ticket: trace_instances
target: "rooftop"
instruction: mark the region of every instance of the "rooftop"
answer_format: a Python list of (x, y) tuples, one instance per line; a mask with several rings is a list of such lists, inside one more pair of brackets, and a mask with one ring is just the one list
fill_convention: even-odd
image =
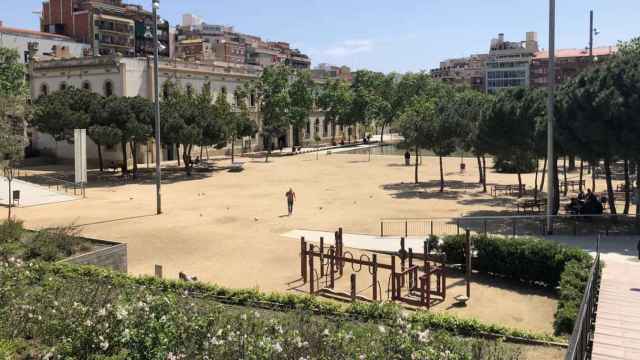
[(76, 42), (72, 38), (62, 35), (54, 34), (31, 30), (0, 26), (0, 33), (16, 35), (34, 37), (45, 39), (58, 40), (63, 41)]
[[(586, 57), (590, 55), (588, 49), (561, 49), (556, 51), (556, 58), (582, 57)], [(617, 47), (613, 46), (607, 47), (599, 47), (593, 49), (593, 56), (605, 56), (613, 54), (617, 52)], [(535, 54), (535, 59), (547, 59), (549, 56), (548, 51), (542, 51)]]

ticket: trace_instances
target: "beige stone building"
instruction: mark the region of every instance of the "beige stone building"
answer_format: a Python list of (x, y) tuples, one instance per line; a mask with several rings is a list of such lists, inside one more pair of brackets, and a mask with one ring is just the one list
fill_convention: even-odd
[[(44, 61), (35, 61), (30, 64), (30, 82), (32, 99), (70, 86), (87, 89), (105, 96), (140, 96), (150, 99), (154, 99), (153, 62), (151, 58), (137, 58), (113, 56), (102, 56)], [(258, 66), (213, 61), (205, 63), (197, 63), (163, 59), (159, 65), (160, 90), (165, 82), (170, 81), (185, 89), (200, 92), (205, 83), (210, 83), (215, 97), (225, 93), (230, 104), (237, 110), (237, 100), (234, 95), (235, 90), (243, 84), (256, 78), (262, 68)], [(335, 132), (337, 140), (344, 137), (346, 141), (351, 133), (351, 139), (358, 139), (361, 135), (357, 128), (349, 129), (334, 128), (325, 122), (321, 109), (313, 109), (305, 128), (295, 130), (290, 128), (287, 135), (273, 141), (277, 146), (289, 147), (293, 145), (308, 145), (320, 142), (329, 142)], [(69, 159), (73, 157), (73, 145), (66, 143), (56, 143), (51, 136), (34, 131), (31, 139), (34, 147), (39, 150), (59, 157)], [(240, 143), (244, 150), (261, 150), (264, 142), (259, 130), (255, 137), (245, 139)], [(141, 162), (152, 162), (154, 157), (152, 139), (149, 144), (140, 146), (138, 156)], [(251, 95), (246, 102), (260, 130), (261, 123), (255, 95)], [(118, 161), (122, 157), (117, 147), (113, 149), (106, 149), (103, 154), (106, 161)], [(164, 144), (162, 157), (166, 160), (173, 160), (176, 156), (173, 148)], [(89, 139), (87, 148), (89, 160), (97, 158), (97, 147)]]

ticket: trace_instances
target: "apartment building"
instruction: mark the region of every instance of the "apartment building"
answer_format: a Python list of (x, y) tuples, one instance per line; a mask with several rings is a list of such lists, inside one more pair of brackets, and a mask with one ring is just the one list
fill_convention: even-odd
[[(151, 27), (153, 23), (152, 13), (141, 6), (123, 3), (122, 0), (47, 0), (42, 3), (41, 31), (53, 34), (64, 35), (80, 42), (90, 44), (93, 50), (93, 55), (110, 55), (139, 56), (153, 53), (153, 41), (151, 37)], [(172, 56), (173, 38), (168, 21), (160, 20), (158, 26), (158, 37), (161, 44), (161, 56)]]
[[(617, 52), (617, 47), (609, 47), (604, 47), (594, 48), (591, 56), (588, 49), (563, 49), (556, 51), (556, 59), (555, 63), (556, 73), (556, 84), (560, 84), (574, 77), (582, 71), (591, 66), (605, 60)], [(536, 53), (531, 64), (530, 85), (537, 88), (547, 86), (548, 80), (549, 52), (545, 51)]]
[(332, 65), (325, 63), (321, 63), (311, 70), (312, 74), (312, 79), (315, 81), (319, 81), (334, 80), (339, 79), (344, 81), (351, 82), (353, 78), (351, 70), (348, 66), (338, 66)]
[(495, 92), (501, 89), (525, 86), (528, 87), (530, 82), (530, 70), (532, 59), (539, 50), (538, 45), (538, 34), (535, 32), (526, 32), (526, 40), (515, 42), (505, 41), (503, 33), (499, 34), (497, 38), (491, 40), (490, 50), (486, 63), (486, 83), (485, 88), (487, 92)]
[(36, 31), (6, 27), (0, 21), (0, 47), (11, 48), (17, 50), (20, 55), (20, 61), (23, 63), (29, 63), (30, 48), (33, 52), (33, 56), (37, 58), (59, 58), (80, 57), (91, 48), (88, 44), (80, 43), (67, 36), (40, 32)]
[(446, 60), (440, 63), (439, 68), (430, 71), (432, 77), (453, 85), (466, 86), (484, 92), (485, 88), (486, 62), (488, 58), (488, 54), (476, 54), (468, 57), (451, 59)]

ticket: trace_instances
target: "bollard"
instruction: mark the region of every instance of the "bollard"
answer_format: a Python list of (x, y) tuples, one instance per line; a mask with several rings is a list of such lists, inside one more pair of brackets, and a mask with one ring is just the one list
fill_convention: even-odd
[(307, 247), (306, 242), (304, 237), (301, 237), (301, 276), (303, 280), (303, 283), (306, 283), (307, 279)]
[(377, 272), (378, 268), (377, 261), (377, 256), (378, 255), (374, 254), (372, 255), (373, 269), (372, 279), (373, 299), (375, 301), (377, 301), (378, 286), (377, 285)]
[(156, 263), (155, 268), (155, 277), (161, 279), (163, 276), (163, 270), (162, 265), (157, 265)]
[(467, 298), (470, 298), (470, 293), (471, 289), (470, 288), (471, 270), (472, 262), (471, 255), (470, 232), (468, 229), (466, 232), (466, 265), (466, 292)]
[(351, 301), (354, 302), (356, 301), (356, 274), (352, 273), (350, 277), (351, 289)]

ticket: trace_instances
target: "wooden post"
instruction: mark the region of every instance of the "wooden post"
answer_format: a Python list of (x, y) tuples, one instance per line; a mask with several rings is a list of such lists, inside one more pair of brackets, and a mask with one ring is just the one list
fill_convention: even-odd
[(324, 238), (322, 237), (320, 237), (320, 246), (319, 250), (320, 256), (319, 255), (320, 263), (320, 277), (324, 277), (325, 276), (324, 269)]
[(431, 220), (430, 223), (430, 236), (433, 236), (434, 234), (433, 220)]
[[(409, 268), (412, 268), (413, 266), (413, 252), (412, 248), (409, 248), (408, 253), (409, 262), (408, 263)], [(411, 273), (409, 277), (409, 292), (415, 286), (414, 277), (414, 273)]]
[(330, 265), (329, 269), (330, 275), (330, 283), (329, 287), (333, 290), (335, 283), (335, 267), (334, 269), (335, 261), (335, 250), (332, 246), (329, 251), (330, 259)]
[[(401, 237), (400, 243), (401, 247), (400, 252), (401, 267), (401, 271), (403, 274), (406, 268), (406, 259), (405, 242), (405, 238)], [(404, 276), (400, 279), (400, 283), (399, 286), (402, 287), (404, 286)]]
[(408, 236), (408, 220), (405, 220), (405, 237)]
[(163, 269), (162, 265), (157, 265), (156, 263), (155, 268), (155, 277), (161, 279), (163, 276)]
[(301, 276), (303, 280), (305, 284), (307, 280), (307, 247), (306, 242), (304, 237), (301, 237)]
[(466, 267), (466, 294), (467, 298), (470, 298), (470, 294), (471, 290), (470, 286), (471, 276), (471, 268), (472, 264), (471, 257), (470, 231), (468, 229), (466, 232)]
[(310, 292), (311, 296), (315, 293), (314, 278), (314, 262), (313, 258), (314, 258), (313, 254), (314, 246), (315, 245), (311, 244), (309, 246), (309, 274)]
[(395, 270), (395, 256), (391, 254), (391, 295), (392, 293), (391, 299), (392, 301), (396, 299), (396, 295)]
[(351, 301), (354, 302), (356, 301), (356, 274), (354, 273), (352, 273), (350, 277), (351, 289)]
[(431, 276), (429, 272), (427, 272), (426, 277), (426, 305), (428, 310), (430, 308), (431, 290), (430, 292), (431, 286)]
[(378, 286), (377, 283), (377, 272), (378, 268), (377, 261), (377, 255), (373, 253), (372, 257), (373, 267), (372, 282), (373, 295), (372, 300), (377, 301)]
[(442, 284), (442, 289), (443, 299), (446, 299), (446, 258), (446, 254), (443, 255), (442, 274), (442, 279), (443, 277)]
[(382, 220), (380, 223), (380, 236), (383, 237), (384, 237), (384, 233), (383, 228), (384, 223)]

